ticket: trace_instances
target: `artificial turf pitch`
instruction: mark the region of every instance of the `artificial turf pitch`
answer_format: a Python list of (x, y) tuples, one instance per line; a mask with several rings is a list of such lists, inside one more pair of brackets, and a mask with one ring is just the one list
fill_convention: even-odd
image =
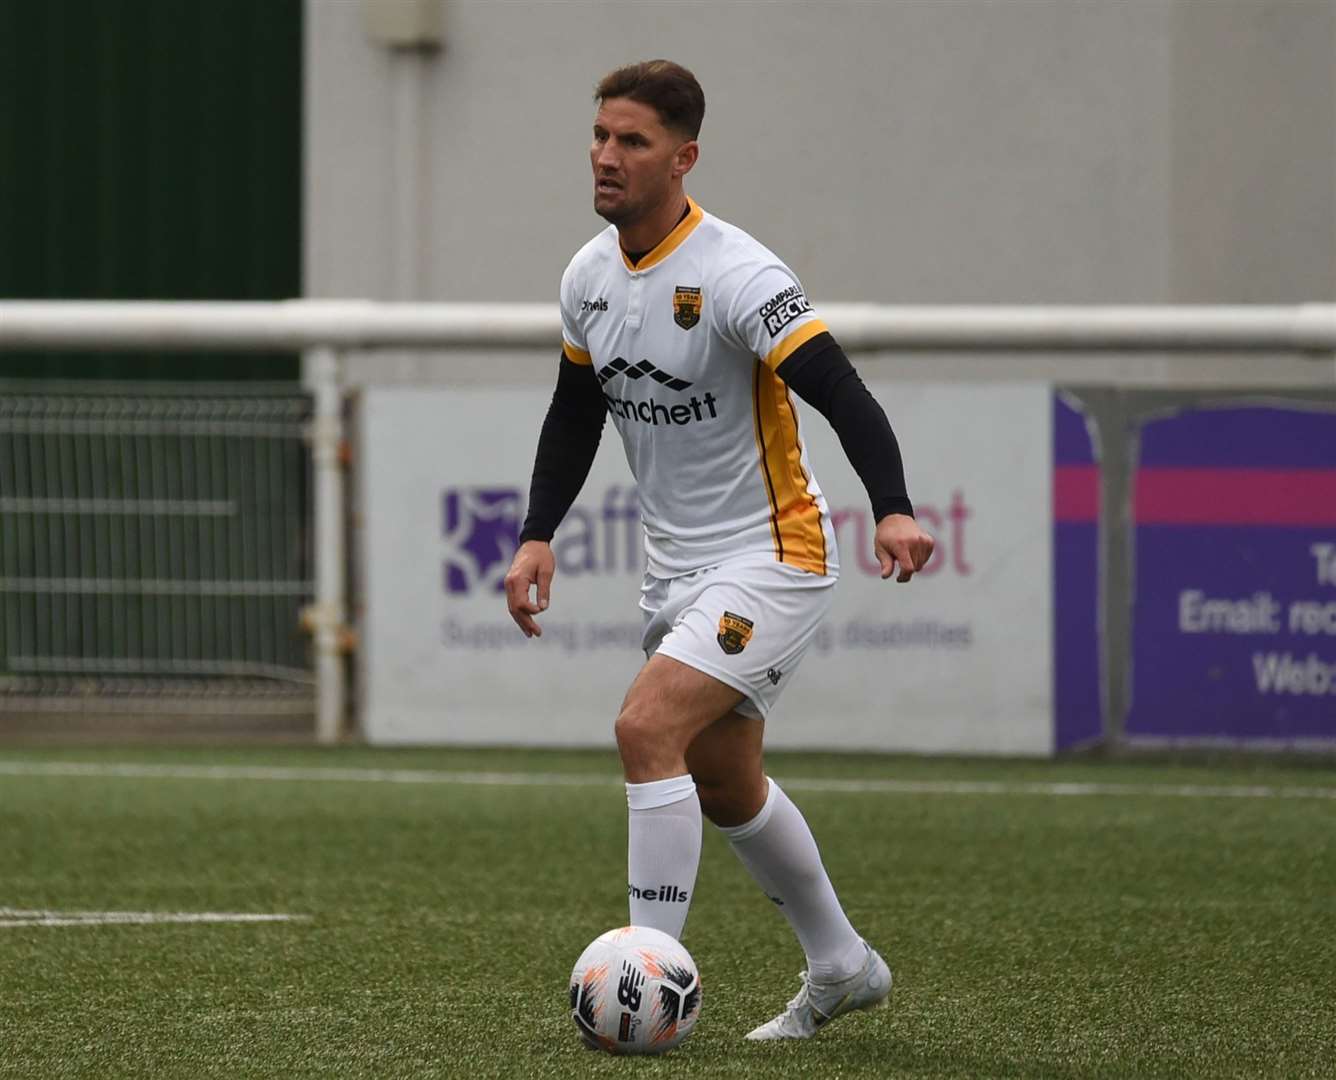
[[(784, 922), (709, 826), (685, 940), (704, 977), (702, 1019), (684, 1047), (661, 1059), (619, 1059), (583, 1050), (568, 1015), (567, 976), (578, 953), (597, 933), (625, 922), (625, 802), (611, 754), (340, 749), (0, 748), (0, 908), (13, 912), (230, 912), (308, 916), (290, 923), (0, 926), (0, 1077), (497, 1077), (670, 1076), (735, 1077), (1336, 1077), (1336, 771), (1275, 764), (1030, 763), (774, 754), (768, 766), (807, 814), (852, 920), (886, 955), (897, 975), (889, 1009), (843, 1018), (806, 1043), (746, 1044), (741, 1035), (779, 1010), (795, 991), (802, 957)], [(911, 781), (889, 789), (807, 782), (833, 779)], [(107, 776), (105, 766), (130, 763), (164, 770)], [(1062, 784), (1123, 785), (1110, 791), (1049, 787)], [(373, 777), (363, 769), (422, 771)]]

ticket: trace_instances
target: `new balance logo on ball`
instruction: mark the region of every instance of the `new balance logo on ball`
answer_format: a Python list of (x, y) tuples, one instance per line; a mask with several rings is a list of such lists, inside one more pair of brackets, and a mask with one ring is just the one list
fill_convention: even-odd
[(622, 974), (618, 984), (617, 998), (619, 1003), (634, 1012), (639, 1010), (642, 1002), (642, 987), (645, 981), (645, 975), (628, 961), (623, 961)]
[(690, 893), (673, 885), (666, 885), (643, 887), (628, 884), (628, 897), (641, 900), (658, 901), (673, 903), (684, 903), (688, 900)]

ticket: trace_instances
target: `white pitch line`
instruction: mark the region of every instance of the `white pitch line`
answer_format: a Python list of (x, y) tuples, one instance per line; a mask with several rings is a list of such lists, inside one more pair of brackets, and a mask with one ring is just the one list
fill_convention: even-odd
[[(545, 786), (620, 787), (623, 781), (607, 774), (443, 771), (354, 768), (159, 765), (130, 763), (99, 763), (0, 761), (0, 775), (29, 776), (153, 779), (330, 782), (541, 787)], [(1239, 785), (1148, 784), (1079, 782), (781, 778), (784, 788), (827, 793), (1031, 796), (1095, 796), (1336, 800), (1336, 787)]]
[(111, 925), (188, 924), (259, 923), (306, 921), (310, 916), (282, 914), (154, 912), (109, 911), (105, 912), (65, 912), (46, 910), (13, 909), (0, 907), (0, 928), (14, 928), (32, 926), (86, 926)]
[(295, 767), (158, 765), (130, 763), (44, 763), (0, 761), (0, 775), (33, 776), (73, 776), (148, 779), (176, 779), (295, 781), (506, 786), (610, 786), (622, 782), (606, 774), (550, 773), (523, 773)]

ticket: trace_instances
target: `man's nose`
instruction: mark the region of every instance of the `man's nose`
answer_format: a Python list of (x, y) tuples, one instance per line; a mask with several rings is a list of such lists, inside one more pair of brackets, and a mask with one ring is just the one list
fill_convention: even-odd
[(611, 140), (607, 140), (598, 150), (595, 156), (595, 164), (598, 168), (613, 171), (617, 169), (620, 163), (620, 156)]

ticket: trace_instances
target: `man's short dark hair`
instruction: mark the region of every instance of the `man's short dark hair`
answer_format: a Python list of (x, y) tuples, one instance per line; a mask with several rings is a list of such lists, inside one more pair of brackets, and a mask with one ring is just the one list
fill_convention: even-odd
[(684, 134), (691, 140), (698, 138), (705, 109), (704, 94), (693, 73), (684, 67), (669, 60), (656, 59), (623, 66), (605, 75), (597, 85), (594, 97), (600, 103), (613, 98), (626, 98), (654, 108), (664, 126)]

